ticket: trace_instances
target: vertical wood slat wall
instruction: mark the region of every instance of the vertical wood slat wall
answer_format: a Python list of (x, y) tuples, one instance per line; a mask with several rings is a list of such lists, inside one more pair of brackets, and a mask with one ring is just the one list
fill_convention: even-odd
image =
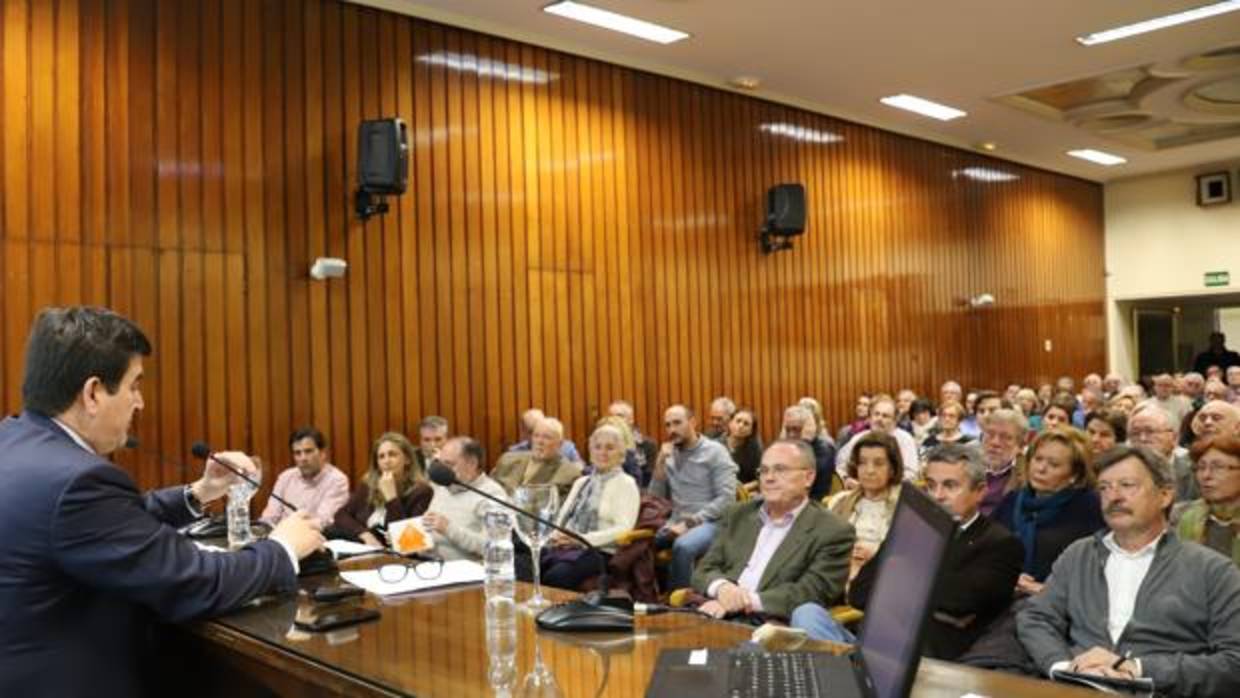
[[(0, 188), (0, 313), (0, 409), (19, 410), (23, 344), (32, 315), (47, 304), (106, 304), (137, 319), (156, 343), (138, 432), (146, 452), (121, 457), (144, 487), (177, 481), (188, 445), (200, 437), (285, 463), (287, 433), (299, 424), (319, 424), (333, 442), (335, 460), (356, 476), (364, 471), (370, 440), (387, 428), (413, 432), (419, 417), (439, 413), (495, 450), (515, 438), (517, 413), (532, 404), (562, 418), (580, 445), (593, 421), (615, 397), (634, 401), (642, 427), (657, 434), (661, 409), (678, 400), (700, 407), (721, 392), (757, 408), (769, 439), (786, 404), (807, 393), (821, 398), (833, 423), (846, 419), (858, 391), (909, 387), (930, 393), (947, 377), (975, 387), (1039, 381), (1104, 368), (1103, 240), (1100, 186), (705, 87), (335, 1), (0, 0)], [(386, 215), (361, 223), (350, 213), (359, 120), (393, 115), (407, 119), (412, 133), (411, 186)], [(755, 242), (768, 186), (803, 181), (809, 196), (808, 228), (792, 251), (763, 257)], [(344, 280), (313, 282), (306, 271), (316, 256), (345, 257), (350, 267)], [(965, 167), (990, 167), (1019, 177), (1009, 182), (981, 183), (960, 175)], [(974, 312), (960, 302), (983, 291), (996, 296), (995, 307)]]

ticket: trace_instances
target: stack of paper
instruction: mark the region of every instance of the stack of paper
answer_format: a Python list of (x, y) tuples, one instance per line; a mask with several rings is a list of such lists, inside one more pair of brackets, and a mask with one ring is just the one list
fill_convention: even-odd
[(480, 564), (467, 560), (453, 560), (444, 563), (440, 575), (434, 579), (422, 579), (410, 568), (402, 581), (389, 583), (380, 578), (378, 570), (350, 571), (343, 571), (339, 574), (343, 580), (376, 595), (385, 596), (421, 591), (449, 586), (483, 582), (485, 575), (484, 568)]

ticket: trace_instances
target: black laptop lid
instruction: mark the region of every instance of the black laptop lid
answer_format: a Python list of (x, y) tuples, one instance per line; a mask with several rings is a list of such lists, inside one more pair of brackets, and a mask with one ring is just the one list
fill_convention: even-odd
[(885, 540), (874, 587), (869, 598), (859, 641), (859, 652), (867, 694), (875, 698), (902, 698), (908, 695), (917, 671), (926, 623), (932, 612), (931, 604), (943, 559), (956, 527), (952, 517), (917, 488), (907, 482), (903, 487), (891, 527)]

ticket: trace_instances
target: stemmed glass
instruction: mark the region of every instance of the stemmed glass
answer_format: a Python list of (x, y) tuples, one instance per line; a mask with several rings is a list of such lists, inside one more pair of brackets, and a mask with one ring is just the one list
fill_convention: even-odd
[[(527, 516), (516, 516), (518, 534), (531, 551), (534, 586), (533, 596), (525, 602), (524, 607), (531, 612), (547, 608), (551, 604), (541, 595), (540, 558), (542, 546), (548, 542), (552, 533), (551, 527), (544, 525)], [(514, 505), (518, 508), (547, 520), (553, 520), (558, 510), (558, 491), (555, 485), (547, 484), (519, 486), (514, 493)]]
[(520, 698), (562, 698), (562, 694), (554, 675), (547, 666), (543, 663), (537, 633), (534, 634), (534, 663), (529, 674), (524, 677)]

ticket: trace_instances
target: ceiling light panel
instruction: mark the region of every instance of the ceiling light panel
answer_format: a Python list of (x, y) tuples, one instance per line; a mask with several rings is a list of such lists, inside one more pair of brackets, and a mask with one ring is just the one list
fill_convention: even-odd
[(1087, 47), (1159, 30), (1240, 10), (1240, 0), (1226, 0), (1201, 6), (1195, 8), (1077, 37), (1076, 41)]
[(1127, 162), (1126, 158), (1102, 151), (1091, 149), (1079, 149), (1066, 152), (1068, 155), (1102, 165), (1107, 166), (1112, 166), (1122, 164)]
[(968, 115), (961, 110), (908, 94), (901, 94), (881, 98), (880, 102), (888, 106), (910, 111), (925, 116), (943, 121), (948, 121)]
[(543, 11), (551, 14), (619, 32), (661, 44), (669, 44), (688, 38), (690, 34), (642, 20), (570, 0), (564, 0), (543, 7)]

